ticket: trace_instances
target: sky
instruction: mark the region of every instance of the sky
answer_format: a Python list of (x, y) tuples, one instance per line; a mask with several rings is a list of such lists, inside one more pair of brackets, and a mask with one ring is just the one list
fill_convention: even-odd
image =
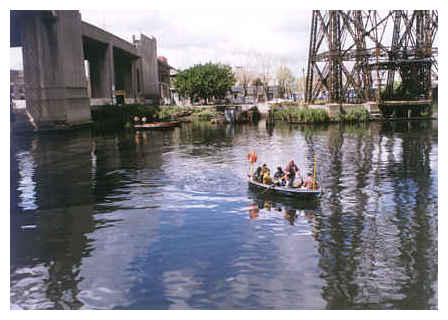
[[(311, 18), (311, 10), (289, 5), (276, 5), (271, 1), (269, 7), (254, 1), (250, 7), (246, 3), (239, 5), (233, 2), (227, 7), (199, 6), (189, 4), (189, 8), (168, 6), (153, 9), (127, 10), (122, 7), (102, 6), (109, 9), (84, 9), (80, 11), (83, 20), (131, 42), (134, 34), (138, 39), (141, 34), (157, 38), (158, 56), (166, 57), (170, 65), (179, 70), (185, 69), (199, 63), (218, 62), (234, 66), (242, 66), (249, 69), (260, 71), (260, 55), (270, 58), (272, 74), (281, 65), (287, 66), (295, 77), (302, 77), (307, 65)], [(23, 69), (21, 48), (11, 48), (10, 53), (10, 69)]]
[[(184, 69), (199, 63), (214, 62), (224, 63), (233, 66), (247, 66), (255, 64), (256, 56), (260, 54), (270, 57), (274, 70), (279, 64), (286, 65), (295, 75), (302, 74), (302, 68), (306, 68), (311, 18), (311, 10), (271, 8), (251, 8), (209, 8), (141, 10), (137, 11), (117, 10), (80, 10), (82, 20), (101, 28), (131, 42), (133, 34), (138, 38), (140, 33), (157, 38), (158, 56), (165, 56), (168, 60), (169, 64), (178, 69)], [(11, 49), (11, 69), (22, 69), (21, 53), (19, 49)]]

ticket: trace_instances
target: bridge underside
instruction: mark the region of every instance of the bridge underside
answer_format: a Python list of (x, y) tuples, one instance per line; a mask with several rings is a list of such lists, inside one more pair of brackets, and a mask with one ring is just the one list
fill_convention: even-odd
[(156, 45), (156, 40), (142, 35), (139, 41), (130, 43), (88, 23), (82, 22), (78, 11), (17, 11), (11, 10), (10, 15), (11, 30), (10, 47), (22, 47), (26, 105), (26, 110), (36, 130), (48, 130), (82, 125), (91, 123), (90, 104), (114, 104), (121, 98), (123, 102), (147, 101), (150, 97), (152, 102), (157, 103), (159, 92)]
[(127, 99), (134, 99), (138, 98), (137, 90), (136, 86), (137, 82), (136, 65), (139, 57), (123, 50), (112, 46), (110, 44), (102, 42), (83, 36), (83, 45), (84, 57), (86, 61), (88, 81), (89, 83), (89, 97), (104, 104), (111, 103), (116, 92), (120, 92)]

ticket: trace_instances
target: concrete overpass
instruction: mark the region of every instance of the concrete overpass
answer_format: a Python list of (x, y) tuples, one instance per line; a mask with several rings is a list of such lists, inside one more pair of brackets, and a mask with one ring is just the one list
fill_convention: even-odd
[(26, 110), (36, 130), (50, 130), (87, 124), (91, 122), (90, 105), (115, 103), (117, 94), (122, 94), (128, 103), (138, 102), (155, 104), (160, 101), (156, 39), (141, 35), (137, 41), (134, 37), (132, 44), (102, 29), (82, 21), (79, 11), (12, 11), (10, 13), (10, 47), (23, 47), (23, 63), (25, 84)]

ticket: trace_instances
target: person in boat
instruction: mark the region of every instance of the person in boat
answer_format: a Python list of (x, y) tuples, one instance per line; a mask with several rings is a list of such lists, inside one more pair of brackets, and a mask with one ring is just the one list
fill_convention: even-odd
[(262, 167), (258, 166), (254, 174), (253, 175), (253, 180), (257, 182), (262, 182)]
[(286, 184), (285, 177), (285, 173), (284, 173), (282, 168), (281, 167), (277, 167), (277, 170), (275, 174), (274, 175), (275, 183), (279, 185), (284, 185)]
[(274, 178), (276, 179), (280, 179), (284, 177), (285, 173), (283, 171), (281, 167), (277, 167), (277, 170), (275, 174), (274, 173)]
[(263, 163), (262, 168), (262, 175), (264, 175), (267, 171), (271, 171), (270, 170), (265, 163), (264, 165)]
[(294, 160), (291, 160), (287, 165), (285, 169), (287, 181), (288, 181), (287, 185), (288, 187), (292, 187), (294, 186), (293, 184), (295, 179), (296, 173), (299, 169), (295, 163), (294, 164)]
[(270, 175), (270, 171), (268, 168), (267, 171), (264, 173), (263, 178), (263, 184), (267, 184), (269, 185), (273, 184), (273, 180), (271, 176)]
[[(312, 189), (313, 187), (313, 181), (314, 181), (313, 177), (311, 173), (308, 173), (303, 184), (303, 188), (304, 187), (308, 189)], [(314, 182), (314, 187), (317, 188), (317, 182)]]

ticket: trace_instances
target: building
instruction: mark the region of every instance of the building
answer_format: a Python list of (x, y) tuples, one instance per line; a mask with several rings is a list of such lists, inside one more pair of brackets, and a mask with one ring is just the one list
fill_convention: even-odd
[[(226, 96), (227, 100), (232, 103), (239, 104), (247, 103), (251, 104), (256, 103), (265, 102), (265, 94), (263, 86), (247, 86), (247, 94), (244, 98), (244, 88), (241, 86), (233, 86), (230, 93)], [(271, 101), (271, 100), (279, 98), (279, 85), (269, 85), (267, 95), (267, 101)]]
[(174, 100), (172, 84), (172, 79), (175, 74), (176, 69), (169, 65), (166, 57), (160, 56), (158, 58), (158, 72), (159, 76), (160, 94), (160, 104), (174, 104)]

